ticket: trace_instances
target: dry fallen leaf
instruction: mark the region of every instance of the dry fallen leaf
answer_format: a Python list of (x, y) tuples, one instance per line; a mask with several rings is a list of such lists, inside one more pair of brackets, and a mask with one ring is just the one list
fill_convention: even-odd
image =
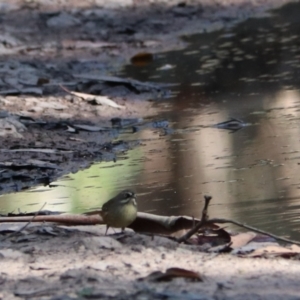
[(145, 66), (152, 62), (154, 58), (153, 54), (145, 52), (142, 52), (135, 55), (131, 58), (131, 63), (136, 66)]
[(256, 250), (248, 255), (246, 256), (249, 257), (275, 257), (290, 258), (295, 256), (300, 255), (300, 247), (293, 244), (291, 248), (287, 248), (279, 245), (271, 245), (269, 246), (263, 247)]
[(202, 277), (199, 273), (192, 271), (180, 268), (171, 268), (167, 269), (165, 273), (164, 273), (160, 271), (156, 271), (151, 273), (147, 276), (138, 280), (142, 281), (144, 280), (158, 282), (165, 281), (169, 281), (173, 279), (178, 277), (190, 279), (193, 281), (203, 281)]
[(67, 92), (75, 96), (83, 99), (87, 101), (94, 101), (98, 104), (110, 106), (115, 108), (119, 108), (122, 109), (126, 107), (119, 105), (115, 102), (111, 100), (107, 97), (105, 96), (93, 95), (84, 93), (76, 92), (69, 91), (69, 90), (62, 86), (61, 87), (62, 89)]
[[(225, 229), (221, 228), (208, 228), (206, 225), (202, 228), (201, 228), (197, 235), (193, 235), (188, 241), (194, 244), (199, 245), (209, 244), (211, 248), (212, 247), (217, 247), (222, 245), (226, 245), (231, 242), (231, 237), (230, 235)], [(212, 224), (209, 225), (217, 226), (218, 225)]]
[(231, 248), (236, 249), (237, 249), (246, 245), (256, 237), (256, 233), (252, 232), (244, 232), (246, 233), (241, 233), (231, 237), (231, 243), (232, 241)]

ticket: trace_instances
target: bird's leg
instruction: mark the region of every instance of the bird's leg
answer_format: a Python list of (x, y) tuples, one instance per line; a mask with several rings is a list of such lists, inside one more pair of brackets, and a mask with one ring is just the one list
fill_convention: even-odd
[(109, 228), (108, 224), (106, 227), (106, 230), (105, 235), (107, 235), (107, 232)]

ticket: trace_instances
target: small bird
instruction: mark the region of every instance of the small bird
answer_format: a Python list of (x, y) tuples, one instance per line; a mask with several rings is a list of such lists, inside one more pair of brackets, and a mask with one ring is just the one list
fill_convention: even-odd
[(122, 233), (124, 230), (124, 228), (131, 224), (136, 218), (137, 214), (137, 205), (134, 191), (128, 190), (124, 190), (117, 195), (113, 198), (107, 201), (102, 207), (101, 215), (104, 221), (107, 225), (105, 235), (106, 235), (109, 228), (110, 227), (122, 228)]

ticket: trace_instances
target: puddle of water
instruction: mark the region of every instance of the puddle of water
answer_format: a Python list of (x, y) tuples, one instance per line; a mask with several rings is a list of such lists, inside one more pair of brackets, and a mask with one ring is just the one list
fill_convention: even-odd
[[(138, 177), (142, 167), (138, 164), (134, 164), (126, 157), (121, 158), (115, 163), (110, 163), (104, 162), (100, 164), (94, 164), (88, 169), (63, 177), (59, 181), (51, 183), (50, 187), (39, 187), (26, 191), (13, 194), (9, 194), (0, 196), (0, 212), (12, 212), (18, 210), (22, 212), (38, 211), (45, 202), (45, 209), (53, 211), (58, 211), (76, 213), (81, 213), (89, 209), (100, 208), (105, 201), (116, 194), (122, 187), (117, 185), (121, 178), (117, 174), (122, 174), (122, 183), (125, 184), (127, 180), (129, 184)], [(142, 156), (140, 148), (132, 149), (130, 153), (137, 159)]]
[[(191, 45), (185, 50), (160, 54), (152, 64), (142, 68), (127, 66), (123, 75), (141, 80), (180, 83), (173, 92), (173, 98), (156, 104), (161, 112), (157, 118), (168, 119), (175, 131), (172, 135), (160, 136), (160, 131), (144, 130), (136, 133), (136, 138), (142, 140), (142, 146), (131, 151), (114, 163), (95, 164), (90, 169), (72, 174), (56, 183), (56, 188), (40, 188), (22, 193), (0, 196), (0, 211), (12, 211), (17, 207), (24, 211), (38, 210), (43, 203), (47, 202), (47, 209), (81, 213), (91, 208), (100, 207), (101, 203), (125, 188), (133, 188), (138, 194), (138, 204), (141, 211), (170, 215), (184, 214), (200, 217), (205, 193), (213, 196), (210, 212), (211, 217), (231, 218), (277, 234), (297, 239), (300, 229), (300, 172), (300, 80), (300, 22), (296, 12), (300, 9), (300, 4), (293, 4), (282, 10), (270, 19), (249, 20), (233, 29), (211, 34), (186, 37)], [(221, 129), (212, 128), (211, 125), (228, 120), (231, 116), (241, 119), (250, 125), (234, 133)]]

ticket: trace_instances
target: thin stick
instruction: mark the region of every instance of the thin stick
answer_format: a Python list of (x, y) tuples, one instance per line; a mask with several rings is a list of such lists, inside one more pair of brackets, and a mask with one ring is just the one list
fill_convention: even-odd
[(277, 236), (278, 235), (272, 234), (270, 233), (242, 223), (233, 220), (225, 219), (221, 219), (216, 218), (205, 221), (207, 224), (212, 223), (220, 223), (218, 224), (230, 223), (250, 230), (255, 232), (260, 233), (273, 238), (279, 241), (280, 241), (292, 244), (300, 245), (300, 242), (292, 240)]
[(200, 221), (191, 229), (185, 234), (177, 240), (180, 243), (184, 242), (188, 239), (194, 234), (202, 227), (206, 224), (211, 224), (220, 223), (218, 224), (230, 223), (252, 231), (255, 232), (271, 237), (278, 241), (281, 241), (286, 243), (298, 245), (300, 246), (300, 242), (277, 236), (278, 235), (272, 234), (270, 233), (256, 228), (233, 220), (227, 219), (217, 219), (219, 218), (210, 219), (209, 221), (207, 211), (209, 203), (212, 198), (212, 197), (208, 196), (204, 196), (205, 200), (205, 204), (203, 209), (202, 212), (202, 216)]
[(207, 211), (209, 203), (212, 198), (211, 196), (206, 196), (205, 194), (204, 198), (205, 200), (205, 204), (203, 209), (202, 212), (201, 220), (192, 228), (185, 234), (177, 240), (180, 244), (181, 243), (185, 241), (191, 237), (194, 234), (207, 222), (208, 218)]
[(2, 242), (11, 237), (14, 235), (15, 235), (21, 232), (27, 228), (35, 218), (45, 206), (47, 203), (45, 202), (42, 206), (33, 216), (25, 225), (18, 230), (14, 232), (13, 232), (2, 239), (1, 238), (0, 242)]

